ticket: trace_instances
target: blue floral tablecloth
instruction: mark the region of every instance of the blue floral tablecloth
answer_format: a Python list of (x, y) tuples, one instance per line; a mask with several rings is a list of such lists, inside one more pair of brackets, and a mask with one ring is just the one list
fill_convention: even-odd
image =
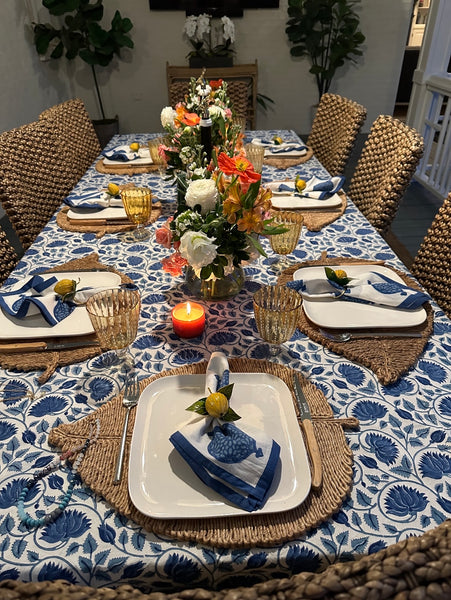
[[(352, 491), (336, 515), (303, 537), (271, 548), (257, 547), (250, 550), (217, 549), (155, 536), (122, 517), (85, 486), (76, 486), (70, 505), (56, 523), (31, 531), (19, 523), (16, 502), (25, 480), (56, 457), (47, 442), (48, 432), (55, 426), (82, 418), (115, 396), (123, 385), (123, 374), (112, 352), (85, 362), (58, 369), (46, 384), (39, 386), (36, 374), (0, 370), (0, 457), (0, 577), (32, 581), (62, 578), (72, 582), (93, 586), (114, 586), (128, 581), (144, 591), (203, 586), (225, 587), (244, 585), (305, 570), (322, 570), (332, 563), (371, 553), (412, 535), (419, 535), (451, 516), (450, 444), (451, 408), (451, 323), (433, 302), (435, 313), (434, 333), (415, 367), (393, 385), (383, 387), (370, 370), (348, 361), (312, 341), (298, 331), (275, 360), (300, 371), (324, 392), (337, 417), (355, 416), (360, 420), (360, 430), (346, 434), (354, 456), (354, 481)], [(269, 346), (259, 338), (253, 317), (252, 296), (261, 283), (276, 283), (270, 264), (276, 260), (267, 243), (268, 258), (260, 258), (246, 268), (246, 284), (232, 301), (206, 304), (207, 324), (203, 337), (181, 340), (172, 331), (169, 309), (186, 296), (182, 281), (162, 271), (160, 261), (170, 252), (153, 242), (126, 244), (118, 234), (108, 234), (97, 240), (94, 234), (62, 231), (53, 217), (20, 262), (10, 282), (96, 251), (101, 261), (127, 274), (138, 286), (142, 295), (142, 311), (138, 335), (131, 350), (141, 377), (207, 359), (212, 351), (221, 347), (229, 356), (269, 359)], [(329, 255), (378, 259), (405, 271), (403, 265), (350, 201), (344, 216), (317, 233), (303, 231), (295, 256), (299, 261), (318, 259), (325, 250)], [(164, 207), (161, 222), (174, 211), (175, 188), (155, 174), (133, 175), (135, 184), (150, 186)], [(28, 497), (51, 508), (67, 484), (66, 475), (59, 470), (33, 488)], [(285, 171), (264, 166), (263, 177), (268, 180), (299, 174), (304, 178), (327, 175), (315, 159)], [(105, 187), (108, 182), (128, 183), (129, 177), (101, 174), (92, 166), (76, 187), (80, 190), (88, 186)], [(147, 140), (149, 135), (116, 136), (109, 146)], [(294, 132), (259, 131), (252, 134), (269, 141), (275, 133), (297, 140)]]

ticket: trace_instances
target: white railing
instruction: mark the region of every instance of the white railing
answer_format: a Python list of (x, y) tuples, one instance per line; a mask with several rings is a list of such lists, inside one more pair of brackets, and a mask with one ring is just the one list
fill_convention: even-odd
[(424, 138), (424, 154), (414, 176), (420, 183), (442, 198), (446, 196), (451, 189), (451, 77), (433, 75), (426, 82), (426, 92), (424, 117), (422, 134)]

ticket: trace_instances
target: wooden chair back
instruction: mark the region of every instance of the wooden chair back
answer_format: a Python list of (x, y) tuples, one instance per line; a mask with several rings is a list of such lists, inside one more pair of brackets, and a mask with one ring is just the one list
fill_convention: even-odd
[(18, 261), (18, 257), (14, 249), (10, 243), (3, 229), (0, 229), (0, 285), (2, 285), (9, 276), (12, 271), (16, 265)]
[(355, 169), (348, 192), (351, 199), (377, 230), (382, 234), (388, 230), (394, 218), (404, 192), (411, 180), (423, 152), (423, 139), (417, 131), (391, 116), (381, 115), (374, 122)]

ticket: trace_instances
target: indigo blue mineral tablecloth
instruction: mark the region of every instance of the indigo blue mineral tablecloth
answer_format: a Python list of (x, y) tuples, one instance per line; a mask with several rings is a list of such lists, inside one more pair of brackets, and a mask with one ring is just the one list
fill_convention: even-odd
[[(56, 456), (46, 440), (52, 427), (82, 418), (115, 396), (123, 385), (123, 374), (112, 352), (85, 362), (58, 369), (46, 384), (39, 386), (36, 374), (0, 370), (0, 459), (0, 579), (43, 580), (60, 578), (91, 586), (114, 586), (127, 581), (145, 591), (194, 587), (250, 585), (258, 581), (309, 570), (320, 570), (332, 563), (371, 553), (412, 535), (419, 535), (451, 516), (451, 433), (451, 323), (433, 302), (435, 313), (434, 333), (415, 367), (393, 385), (383, 387), (370, 370), (348, 361), (313, 342), (298, 331), (275, 360), (298, 370), (324, 392), (337, 417), (357, 416), (361, 428), (346, 435), (354, 455), (354, 479), (351, 493), (335, 516), (303, 537), (274, 547), (256, 547), (249, 550), (218, 549), (157, 537), (120, 516), (101, 498), (82, 485), (76, 487), (70, 504), (56, 523), (33, 530), (19, 524), (16, 501), (24, 482)], [(125, 244), (116, 233), (97, 239), (93, 233), (75, 233), (59, 229), (53, 217), (20, 262), (10, 282), (96, 251), (101, 262), (122, 271), (136, 283), (142, 293), (142, 312), (138, 336), (130, 348), (141, 377), (206, 359), (219, 347), (230, 357), (269, 358), (269, 346), (259, 338), (253, 317), (252, 296), (261, 283), (275, 283), (276, 275), (269, 269), (276, 258), (264, 239), (269, 258), (260, 258), (246, 268), (245, 288), (231, 301), (207, 304), (207, 326), (202, 338), (180, 339), (172, 332), (170, 309), (186, 297), (181, 279), (162, 272), (160, 261), (170, 252), (153, 242)], [(406, 269), (350, 201), (343, 217), (316, 233), (304, 229), (295, 256), (299, 261), (319, 259), (324, 250), (330, 255), (382, 260), (401, 271)], [(150, 186), (164, 208), (160, 222), (148, 228), (152, 231), (174, 212), (175, 188), (154, 173), (132, 176), (136, 185)], [(30, 492), (50, 509), (67, 484), (67, 474), (57, 471)], [(270, 181), (300, 174), (305, 178), (328, 175), (315, 159), (286, 171), (264, 166), (263, 177)], [(130, 178), (100, 173), (92, 166), (76, 187), (78, 193), (91, 186), (105, 187), (109, 182), (126, 183)], [(298, 140), (294, 132), (258, 131), (251, 134), (268, 141), (277, 133), (285, 139)], [(109, 146), (147, 140), (150, 135), (116, 136)]]

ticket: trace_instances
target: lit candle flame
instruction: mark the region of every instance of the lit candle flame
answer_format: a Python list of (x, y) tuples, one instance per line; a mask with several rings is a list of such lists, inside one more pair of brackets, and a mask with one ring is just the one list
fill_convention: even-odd
[(190, 302), (187, 302), (186, 305), (186, 311), (187, 315), (190, 315), (191, 310), (191, 306)]

